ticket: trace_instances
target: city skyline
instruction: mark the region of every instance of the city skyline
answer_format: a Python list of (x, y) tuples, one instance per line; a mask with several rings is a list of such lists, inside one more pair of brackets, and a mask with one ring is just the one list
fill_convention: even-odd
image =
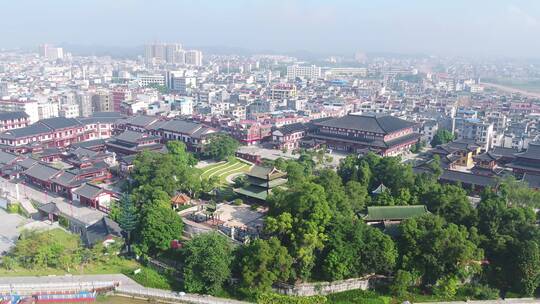
[(59, 0), (45, 2), (30, 0), (4, 3), (5, 15), (0, 23), (3, 32), (0, 47), (9, 48), (20, 47), (27, 48), (40, 44), (99, 46), (115, 48), (134, 48), (153, 41), (170, 42), (178, 41), (190, 47), (206, 47), (237, 48), (252, 51), (297, 52), (301, 51), (319, 54), (351, 54), (356, 51), (416, 54), (515, 57), (540, 57), (540, 42), (532, 38), (540, 35), (540, 3), (533, 1), (476, 1), (472, 3), (460, 0), (449, 3), (422, 1), (408, 1), (404, 3), (392, 0), (374, 3), (359, 3), (347, 0), (329, 2), (321, 1), (253, 1), (237, 0), (224, 3), (213, 1), (153, 1), (151, 6), (145, 1), (133, 0), (105, 1), (101, 0), (84, 3)]

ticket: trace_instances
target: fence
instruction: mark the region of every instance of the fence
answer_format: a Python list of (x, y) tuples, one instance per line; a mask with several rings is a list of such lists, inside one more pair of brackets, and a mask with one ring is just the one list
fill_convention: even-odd
[(274, 285), (274, 291), (285, 295), (302, 296), (324, 295), (356, 289), (360, 289), (365, 290), (369, 288), (371, 280), (375, 278), (373, 275), (361, 278), (356, 278), (344, 280), (329, 282), (303, 283), (292, 285), (281, 283)]

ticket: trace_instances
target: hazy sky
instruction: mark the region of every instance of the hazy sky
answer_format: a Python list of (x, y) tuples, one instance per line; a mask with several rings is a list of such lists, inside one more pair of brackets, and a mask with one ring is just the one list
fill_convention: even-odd
[(0, 47), (31, 46), (47, 42), (53, 43), (92, 44), (115, 46), (138, 46), (150, 41), (178, 41), (187, 46), (225, 46), (259, 50), (291, 51), (304, 50), (320, 53), (353, 53), (356, 49), (371, 52), (383, 52), (478, 55), (521, 57), (540, 57), (540, 0), (534, 0), (349, 0), (117, 0), (3, 0), (0, 11)]

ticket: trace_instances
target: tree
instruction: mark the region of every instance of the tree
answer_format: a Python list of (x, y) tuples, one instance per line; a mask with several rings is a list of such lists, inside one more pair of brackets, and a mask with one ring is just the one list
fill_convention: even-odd
[(258, 239), (243, 247), (238, 254), (238, 266), (242, 284), (247, 289), (256, 290), (260, 292), (270, 291), (272, 284), (278, 281), (287, 282), (291, 276), (293, 260), (286, 248), (282, 246), (277, 238), (273, 237), (268, 240)]
[(449, 222), (470, 227), (474, 225), (476, 221), (476, 210), (471, 204), (467, 196), (467, 193), (462, 188), (452, 185), (445, 185), (435, 184), (424, 193), (419, 195), (419, 200), (425, 204), (430, 211), (439, 215)]
[(141, 224), (140, 239), (139, 241), (142, 251), (147, 254), (154, 255), (160, 251), (169, 249), (171, 241), (181, 237), (183, 230), (183, 223), (180, 217), (172, 209), (161, 206), (156, 206), (147, 209), (144, 216)]
[(345, 185), (345, 192), (349, 199), (353, 212), (358, 213), (364, 210), (366, 206), (370, 201), (370, 199), (367, 188), (359, 182), (352, 180)]
[(371, 227), (360, 221), (350, 218), (343, 219), (335, 219), (328, 229), (329, 233), (332, 237), (327, 240), (325, 247), (318, 259), (319, 267), (320, 271), (319, 275), (322, 279), (329, 280), (337, 280), (361, 276), (370, 273), (388, 273), (395, 266), (397, 258), (397, 249), (392, 239), (377, 229)]
[(184, 286), (188, 292), (216, 294), (222, 287), (225, 281), (230, 277), (232, 257), (232, 247), (227, 238), (215, 232), (198, 235), (186, 243), (182, 251), (184, 262), (183, 271)]
[(204, 146), (203, 150), (203, 154), (208, 157), (212, 158), (216, 160), (225, 160), (230, 157), (234, 156), (237, 149), (238, 149), (239, 145), (238, 141), (237, 141), (228, 135), (223, 133), (216, 133), (211, 135), (208, 139), (208, 143)]
[(435, 147), (439, 145), (447, 143), (455, 139), (454, 134), (453, 135), (450, 131), (443, 129), (438, 129), (431, 142), (430, 143), (432, 147)]
[(518, 242), (514, 247), (516, 248), (512, 251), (516, 254), (514, 269), (515, 269), (515, 276), (513, 276), (515, 284), (515, 290), (527, 296), (532, 296), (535, 291), (540, 285), (540, 252), (538, 244), (533, 241), (526, 241), (524, 242)]
[(296, 259), (295, 267), (299, 276), (303, 279), (308, 279), (315, 262), (315, 251), (323, 248), (324, 241), (327, 240), (326, 227), (331, 218), (330, 207), (323, 187), (317, 184), (310, 182), (306, 182), (286, 192), (280, 191), (273, 195), (270, 201), (269, 215), (266, 220), (265, 228), (267, 233), (277, 237), (283, 245), (287, 247), (292, 256)]
[(406, 297), (409, 293), (409, 288), (414, 285), (414, 279), (413, 275), (409, 272), (402, 270), (398, 270), (391, 285), (390, 286), (390, 290), (391, 294), (400, 298)]
[(399, 225), (400, 233), (398, 241), (401, 258), (401, 269), (413, 272), (418, 272), (422, 279), (424, 285), (435, 284), (437, 280), (445, 276), (449, 276), (461, 278), (466, 278), (478, 270), (478, 261), (482, 259), (482, 251), (477, 248), (476, 244), (469, 239), (469, 233), (465, 227), (446, 223), (443, 218), (430, 214), (406, 220)]
[(130, 195), (123, 195), (120, 201), (120, 211), (118, 217), (118, 221), (117, 219), (119, 225), (126, 234), (126, 242), (129, 253), (130, 251), (131, 238), (131, 234), (137, 227), (138, 219), (137, 214), (137, 210), (135, 206), (129, 196)]

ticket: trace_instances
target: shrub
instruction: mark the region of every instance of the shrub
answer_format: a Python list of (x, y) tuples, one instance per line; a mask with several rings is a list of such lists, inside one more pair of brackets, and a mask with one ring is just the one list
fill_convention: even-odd
[(396, 275), (392, 284), (390, 288), (391, 293), (396, 296), (401, 298), (407, 296), (409, 287), (414, 284), (413, 283), (414, 279), (410, 272), (406, 272), (408, 271), (399, 270)]
[(242, 199), (238, 199), (240, 198), (236, 199), (233, 201), (233, 205), (238, 206), (242, 205), (243, 203)]
[(63, 228), (68, 228), (69, 226), (69, 222), (67, 218), (60, 216), (59, 215), (58, 221), (60, 226), (65, 227)]
[(437, 296), (446, 299), (450, 299), (452, 298), (456, 295), (458, 286), (458, 280), (454, 277), (449, 276), (439, 279), (434, 287), (433, 293)]
[(483, 284), (467, 284), (460, 288), (459, 293), (466, 297), (478, 300), (494, 300), (499, 298), (499, 290), (492, 288), (487, 285)]
[(138, 283), (146, 287), (152, 288), (165, 289), (171, 289), (171, 285), (166, 277), (155, 270), (147, 267), (143, 267), (139, 273), (135, 274), (132, 272), (126, 274)]
[(324, 296), (318, 296), (302, 297), (290, 296), (273, 293), (262, 293), (257, 296), (257, 303), (262, 304), (318, 304), (327, 303), (327, 298)]

